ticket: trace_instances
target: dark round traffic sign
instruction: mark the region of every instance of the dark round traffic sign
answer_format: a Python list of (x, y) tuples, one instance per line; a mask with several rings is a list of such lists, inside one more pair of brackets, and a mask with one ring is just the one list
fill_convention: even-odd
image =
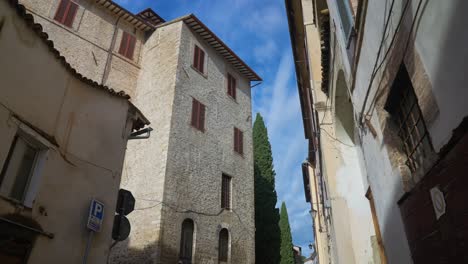
[(125, 216), (121, 215), (116, 215), (114, 218), (114, 224), (112, 232), (112, 238), (117, 241), (122, 241), (126, 239), (129, 235), (131, 230), (130, 222), (129, 221)]

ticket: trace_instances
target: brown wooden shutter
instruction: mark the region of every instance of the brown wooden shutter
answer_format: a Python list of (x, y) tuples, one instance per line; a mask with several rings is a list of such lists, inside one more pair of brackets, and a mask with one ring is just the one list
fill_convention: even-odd
[(59, 22), (62, 23), (63, 19), (65, 16), (66, 11), (68, 6), (69, 0), (61, 0), (61, 2), (59, 4), (58, 8), (54, 17), (54, 21), (55, 20)]
[(199, 68), (200, 72), (204, 73), (204, 66), (205, 52), (201, 49), (199, 49), (200, 53), (199, 51), (200, 55), (199, 53), (200, 56), (199, 63)]
[(231, 76), (232, 80), (232, 84), (231, 86), (232, 92), (232, 96), (235, 100), (236, 98), (236, 80), (235, 78)]
[(192, 104), (192, 112), (191, 125), (195, 127), (197, 127), (197, 123), (198, 107), (198, 101), (195, 99), (193, 99)]
[(238, 137), (239, 137), (238, 141), (238, 145), (239, 153), (242, 154), (243, 154), (243, 132), (239, 130), (238, 131)]
[(199, 129), (202, 131), (204, 131), (205, 115), (205, 105), (204, 105), (200, 103), (199, 104)]
[(55, 15), (53, 19), (64, 25), (68, 27), (72, 27), (75, 16), (78, 9), (78, 5), (75, 3), (69, 0), (62, 0), (59, 5)]
[(194, 55), (193, 66), (197, 69), (198, 69), (199, 57), (199, 50), (200, 50), (198, 46), (196, 45), (195, 44), (194, 51)]
[(136, 40), (135, 36), (131, 35), (128, 34), (128, 39), (127, 44), (128, 42), (127, 48), (126, 57), (130, 59), (133, 59), (134, 50), (135, 48)]
[(78, 5), (75, 3), (70, 1), (70, 2), (69, 6), (68, 11), (64, 20), (63, 24), (68, 27), (72, 27), (75, 16), (78, 9)]
[(234, 151), (238, 152), (238, 133), (237, 128), (234, 128)]
[(119, 54), (123, 55), (125, 56), (127, 44), (129, 35), (127, 34), (129, 33), (123, 32), (123, 33), (121, 41), (119, 50)]
[(231, 77), (229, 73), (227, 76), (227, 91), (228, 95), (231, 95), (232, 91), (231, 93)]

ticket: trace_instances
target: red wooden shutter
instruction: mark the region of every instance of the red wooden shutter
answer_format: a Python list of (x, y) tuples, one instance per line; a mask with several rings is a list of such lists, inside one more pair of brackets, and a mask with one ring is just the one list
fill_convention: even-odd
[(195, 44), (194, 51), (194, 55), (193, 66), (198, 69), (199, 52), (199, 47), (196, 45)]
[(239, 140), (239, 132), (240, 132), (238, 128), (234, 128), (234, 150), (239, 153), (239, 147), (240, 149)]
[(238, 136), (239, 138), (238, 143), (239, 153), (242, 154), (243, 154), (243, 132), (239, 130), (238, 131)]
[(231, 76), (232, 81), (231, 88), (232, 92), (232, 96), (235, 100), (236, 98), (236, 80), (235, 78)]
[(78, 5), (75, 3), (69, 0), (62, 0), (60, 3), (58, 8), (54, 17), (54, 21), (55, 20), (64, 25), (68, 27), (72, 27), (75, 16), (78, 9)]
[(198, 107), (198, 101), (195, 99), (193, 99), (192, 106), (192, 112), (191, 125), (195, 127), (197, 127), (197, 123)]
[(124, 55), (125, 57), (126, 49), (126, 48), (128, 40), (129, 35), (125, 32), (124, 31), (122, 37), (119, 50), (119, 54)]
[(205, 105), (204, 105), (200, 103), (199, 104), (199, 126), (198, 128), (202, 131), (204, 131), (205, 113)]
[(204, 73), (204, 62), (205, 52), (203, 50), (199, 49), (199, 54), (200, 52), (199, 57), (200, 57), (199, 60), (199, 68), (200, 72)]
[(123, 32), (122, 38), (119, 50), (119, 54), (120, 54), (130, 59), (133, 59), (133, 55), (136, 42), (136, 37), (126, 32)]
[(127, 48), (126, 57), (130, 59), (133, 59), (133, 55), (136, 42), (136, 40), (135, 36), (131, 35), (129, 35), (128, 38), (128, 43)]

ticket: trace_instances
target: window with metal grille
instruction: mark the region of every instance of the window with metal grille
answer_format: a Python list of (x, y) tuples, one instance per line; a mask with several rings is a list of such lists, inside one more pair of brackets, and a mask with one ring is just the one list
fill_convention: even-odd
[(231, 177), (227, 175), (223, 174), (222, 177), (221, 199), (221, 208), (226, 209), (230, 209), (231, 207)]
[(234, 99), (236, 99), (236, 79), (230, 74), (228, 74), (227, 81), (227, 91), (228, 95), (232, 97)]
[(205, 105), (204, 105), (197, 100), (193, 98), (192, 106), (192, 110), (191, 125), (197, 129), (203, 132), (205, 131), (205, 124), (204, 126), (205, 118)]
[(337, 5), (340, 17), (342, 27), (346, 42), (348, 43), (352, 33), (354, 25), (354, 19), (351, 7), (349, 0), (336, 0)]
[(424, 159), (428, 158), (433, 151), (433, 149), (429, 134), (424, 121), (422, 113), (418, 104), (418, 100), (415, 93), (409, 76), (405, 66), (402, 64), (390, 92), (386, 105), (386, 109), (390, 112), (398, 127), (398, 135), (401, 140), (402, 147), (407, 157), (406, 163), (412, 172), (416, 171), (423, 164)]
[(126, 32), (123, 32), (123, 33), (119, 50), (119, 54), (120, 54), (128, 58), (129, 59), (133, 59), (134, 50), (135, 48), (136, 40), (135, 36), (132, 35)]
[(185, 219), (182, 224), (181, 238), (180, 247), (179, 259), (179, 263), (186, 264), (191, 264), (192, 262), (192, 254), (193, 242), (194, 224), (193, 220), (189, 219)]
[(204, 73), (204, 69), (205, 53), (199, 46), (195, 45), (194, 50), (194, 54), (193, 67), (199, 71), (200, 73)]
[(54, 20), (68, 27), (72, 27), (75, 16), (78, 9), (78, 5), (74, 2), (69, 0), (61, 0), (59, 4), (58, 8), (54, 17)]
[(218, 246), (219, 252), (219, 262), (222, 263), (227, 263), (228, 259), (229, 247), (229, 233), (227, 229), (226, 228), (222, 228), (219, 234), (219, 248)]

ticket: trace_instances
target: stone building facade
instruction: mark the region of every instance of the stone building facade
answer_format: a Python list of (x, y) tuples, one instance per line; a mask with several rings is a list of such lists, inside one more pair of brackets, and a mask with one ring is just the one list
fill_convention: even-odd
[(149, 122), (128, 99), (128, 95), (123, 92), (118, 92), (84, 77), (71, 66), (57, 49), (42, 28), (24, 8), (15, 1), (0, 1), (0, 8), (0, 218), (0, 263), (82, 263), (90, 231), (86, 227), (91, 200), (95, 199), (102, 203), (104, 214), (100, 232), (94, 233), (87, 261), (91, 263), (106, 263), (109, 251), (115, 206), (121, 178), (127, 142), (132, 132)]
[[(136, 199), (136, 210), (128, 216), (133, 229), (130, 238), (113, 246), (110, 259), (114, 263), (207, 263), (254, 263), (254, 202), (251, 100), (250, 82), (262, 80), (245, 63), (194, 15), (189, 15), (166, 22), (150, 9), (134, 15), (110, 0), (83, 0), (73, 1), (78, 7), (72, 23), (66, 26), (55, 19), (61, 0), (38, 1), (24, 0), (26, 7), (42, 22), (61, 52), (71, 58), (70, 63), (78, 69), (82, 66), (84, 75), (100, 83), (122, 89), (132, 96), (131, 101), (141, 109), (153, 125), (154, 130), (147, 141), (133, 141), (128, 145), (121, 187), (132, 191)], [(133, 55), (129, 58), (121, 53), (121, 47), (127, 35), (135, 37)], [(194, 114), (196, 121), (203, 124), (201, 128), (193, 124)]]
[[(466, 190), (468, 185), (463, 175), (462, 164), (466, 163), (466, 144), (468, 107), (463, 102), (466, 96), (465, 81), (466, 50), (460, 44), (468, 42), (468, 37), (460, 25), (467, 22), (465, 17), (459, 13), (468, 7), (464, 0), (445, 3), (426, 1), (350, 1), (293, 0), (286, 1), (293, 45), (296, 61), (308, 61), (308, 64), (295, 64), (303, 107), (303, 117), (312, 116), (305, 124), (306, 134), (317, 144), (311, 144), (308, 160), (303, 166), (305, 187), (315, 215), (314, 219), (320, 263), (371, 263), (462, 263), (467, 261), (466, 224), (460, 223), (460, 216), (466, 214), (467, 208), (456, 201), (467, 199)], [(358, 201), (362, 210), (364, 196), (369, 202), (364, 225), (372, 228), (364, 233), (351, 224), (348, 231), (340, 230), (335, 224), (342, 215), (358, 212), (349, 206)], [(342, 207), (336, 203), (337, 198), (333, 190), (339, 182), (348, 183), (347, 207)], [(370, 236), (370, 242), (356, 243), (355, 230), (361, 235)], [(354, 175), (351, 179), (334, 169), (337, 165)], [(373, 253), (366, 259), (357, 256), (360, 248)], [(348, 258), (347, 252), (354, 252), (354, 262)], [(360, 189), (352, 189), (354, 184)], [(353, 147), (356, 153), (349, 152)], [(353, 241), (347, 244), (342, 241)]]

